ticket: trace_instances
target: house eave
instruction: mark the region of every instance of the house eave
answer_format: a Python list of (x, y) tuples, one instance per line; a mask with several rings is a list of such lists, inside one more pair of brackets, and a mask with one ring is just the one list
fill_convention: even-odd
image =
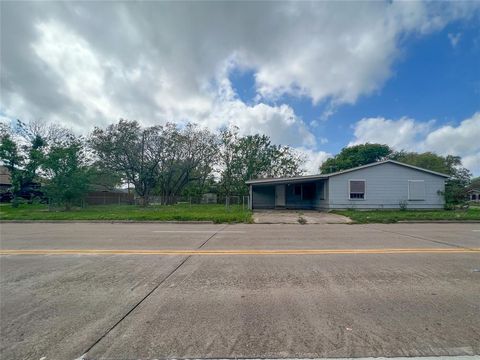
[(336, 172), (328, 174), (324, 174), (301, 176), (296, 177), (278, 178), (252, 179), (254, 180), (245, 181), (247, 185), (256, 185), (279, 184), (295, 182), (300, 182), (313, 181), (325, 179), (347, 173), (367, 168), (384, 164), (389, 163), (395, 164), (401, 166), (413, 169), (427, 173), (445, 178), (449, 178), (449, 175), (433, 171), (415, 166), (392, 160), (386, 160), (377, 162), (357, 167)]

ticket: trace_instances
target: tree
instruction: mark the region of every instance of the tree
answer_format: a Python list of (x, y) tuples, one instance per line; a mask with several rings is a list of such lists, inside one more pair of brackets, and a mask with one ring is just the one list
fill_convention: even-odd
[(50, 124), (40, 121), (32, 121), (27, 123), (17, 120), (12, 127), (1, 126), (1, 130), (0, 159), (11, 173), (12, 185), (11, 190), (13, 197), (12, 205), (16, 206), (20, 195), (23, 197), (29, 196), (31, 201), (34, 196), (41, 195), (39, 181), (39, 177), (45, 158), (45, 154), (49, 152), (49, 147), (53, 144), (61, 145), (68, 142), (75, 137), (70, 131), (55, 124)]
[(106, 188), (112, 189), (122, 184), (122, 178), (120, 174), (107, 169), (99, 163), (94, 163), (89, 165), (87, 169), (88, 177), (91, 184), (100, 185)]
[(46, 179), (45, 191), (48, 197), (51, 202), (64, 205), (66, 210), (70, 210), (73, 204), (83, 198), (89, 187), (89, 181), (85, 157), (85, 151), (83, 142), (81, 138), (70, 139), (70, 143), (58, 144), (51, 147), (46, 155), (43, 164), (43, 169)]
[(398, 152), (393, 153), (390, 158), (393, 160), (434, 171), (451, 175), (452, 170), (451, 164), (447, 163), (446, 158), (431, 152), (420, 153), (412, 152), (407, 152), (402, 150)]
[(232, 195), (237, 180), (234, 175), (239, 173), (235, 167), (239, 164), (237, 152), (238, 142), (239, 140), (238, 127), (233, 127), (229, 129), (225, 128), (220, 131), (220, 165), (221, 169), (220, 174), (220, 184), (221, 190), (227, 197)]
[(179, 129), (175, 124), (168, 123), (163, 126), (155, 126), (143, 128), (135, 121), (120, 120), (118, 124), (108, 126), (106, 130), (96, 128), (91, 135), (90, 143), (98, 159), (98, 163), (107, 169), (120, 174), (127, 181), (133, 184), (143, 206), (148, 205), (150, 196), (156, 191), (161, 194), (163, 203), (168, 204), (172, 203), (176, 195), (180, 194), (191, 181), (204, 181), (211, 172), (216, 160), (217, 149), (215, 136), (205, 129), (199, 129), (195, 124), (187, 124), (183, 129)]
[(150, 194), (158, 182), (158, 169), (160, 156), (159, 145), (158, 127), (151, 127), (142, 129), (138, 122), (121, 119), (117, 124), (110, 125), (104, 130), (99, 128), (95, 128), (90, 138), (89, 142), (98, 159), (97, 163), (107, 169), (120, 174), (125, 180), (134, 185), (135, 191), (140, 198), (142, 205), (148, 205)]
[(327, 159), (320, 167), (320, 172), (323, 174), (328, 174), (334, 172), (348, 169), (384, 160), (390, 157), (393, 152), (389, 146), (384, 144), (375, 144), (367, 143), (343, 148), (340, 153), (331, 158)]
[(218, 157), (218, 141), (215, 135), (206, 129), (201, 129), (195, 124), (188, 123), (183, 129), (179, 129), (175, 124), (168, 124), (162, 128), (163, 151), (160, 159), (159, 176), (159, 190), (162, 196), (162, 202), (165, 204), (170, 204), (174, 202), (176, 196), (182, 193), (185, 188), (193, 182), (203, 185), (211, 174)]
[(272, 144), (268, 136), (256, 134), (242, 137), (238, 135), (238, 128), (226, 129), (221, 132), (221, 188), (227, 197), (233, 194), (240, 195), (246, 195), (248, 190), (245, 181), (256, 178), (267, 177), (292, 176), (300, 175), (302, 173), (301, 166), (304, 161), (304, 159), (293, 151), (290, 147)]
[(27, 123), (17, 119), (17, 120), (14, 126), (14, 131), (24, 142), (31, 143), (36, 139), (41, 139), (45, 145), (50, 145), (48, 146), (63, 144), (70, 141), (74, 135), (72, 131), (55, 123), (51, 123), (43, 120), (33, 120)]

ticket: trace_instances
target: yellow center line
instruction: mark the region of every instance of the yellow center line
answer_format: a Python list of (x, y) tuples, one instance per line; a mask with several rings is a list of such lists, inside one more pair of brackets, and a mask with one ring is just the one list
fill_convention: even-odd
[(198, 255), (322, 255), (345, 254), (404, 254), (427, 253), (480, 253), (480, 248), (386, 248), (384, 249), (303, 249), (273, 250), (253, 249), (217, 250), (157, 250), (147, 249), (143, 250), (133, 249), (124, 250), (120, 249), (27, 249), (8, 249), (0, 250), (0, 255), (100, 255), (179, 255), (183, 256)]

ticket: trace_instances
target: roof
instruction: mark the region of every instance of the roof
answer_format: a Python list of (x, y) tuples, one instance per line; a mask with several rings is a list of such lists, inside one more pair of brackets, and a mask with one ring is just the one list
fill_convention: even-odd
[(271, 178), (257, 179), (246, 181), (246, 184), (278, 183), (294, 181), (299, 181), (318, 180), (325, 179), (346, 173), (356, 171), (362, 169), (385, 164), (387, 163), (391, 163), (405, 167), (432, 174), (438, 176), (446, 178), (450, 177), (449, 175), (429, 170), (419, 167), (407, 164), (392, 160), (385, 160), (361, 166), (332, 173), (328, 174), (323, 174), (303, 176), (291, 177), (275, 178)]

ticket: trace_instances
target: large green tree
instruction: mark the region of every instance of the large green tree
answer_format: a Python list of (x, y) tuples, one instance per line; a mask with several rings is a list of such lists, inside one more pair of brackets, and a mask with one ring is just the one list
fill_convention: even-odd
[(140, 197), (142, 205), (147, 205), (152, 191), (158, 182), (158, 174), (159, 160), (161, 153), (159, 146), (161, 142), (158, 138), (159, 127), (142, 128), (138, 122), (125, 120), (122, 119), (116, 124), (109, 125), (106, 129), (95, 128), (90, 138), (89, 142), (97, 158), (97, 164), (111, 172), (121, 174), (122, 178), (134, 185), (136, 193)]
[(238, 128), (232, 128), (230, 129), (224, 129), (221, 133), (221, 149), (220, 162), (221, 174), (220, 183), (222, 191), (226, 196), (235, 195), (246, 195), (248, 191), (245, 181), (256, 178), (269, 177), (281, 177), (301, 175), (303, 171), (301, 167), (304, 161), (304, 159), (288, 146), (277, 145), (273, 144), (268, 136), (259, 134), (243, 136), (239, 136)]
[(0, 160), (5, 167), (9, 170), (12, 184), (10, 190), (13, 196), (12, 205), (17, 207), (19, 194), (30, 194), (30, 201), (34, 193), (35, 183), (37, 179), (38, 173), (43, 161), (46, 142), (41, 137), (37, 135), (30, 138), (23, 138), (16, 136), (11, 132), (3, 132), (0, 141)]
[(188, 124), (182, 128), (170, 123), (163, 125), (148, 127), (143, 127), (136, 121), (121, 120), (116, 124), (111, 125), (104, 129), (96, 128), (91, 135), (90, 144), (97, 158), (97, 163), (117, 174), (121, 174), (122, 178), (133, 185), (142, 205), (148, 205), (151, 195), (157, 193), (161, 195), (163, 203), (168, 204), (174, 202), (176, 196), (182, 193), (186, 186), (193, 181), (201, 182), (208, 178), (216, 161), (217, 149), (215, 136), (208, 130), (199, 128), (193, 124)]
[(66, 210), (70, 210), (72, 206), (80, 201), (85, 195), (89, 188), (89, 180), (85, 149), (83, 140), (79, 138), (72, 138), (68, 143), (58, 144), (51, 147), (46, 155), (42, 165), (43, 171), (46, 178), (46, 182), (44, 189), (51, 203), (64, 205)]
[(320, 167), (320, 171), (322, 174), (326, 174), (352, 168), (387, 159), (393, 152), (389, 146), (384, 144), (375, 144), (367, 143), (343, 148), (340, 153), (331, 158), (327, 159)]

